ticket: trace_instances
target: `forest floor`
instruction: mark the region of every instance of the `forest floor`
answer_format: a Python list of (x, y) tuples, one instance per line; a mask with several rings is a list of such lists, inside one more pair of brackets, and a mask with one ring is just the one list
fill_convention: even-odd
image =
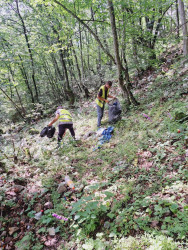
[[(71, 111), (73, 115), (77, 142), (72, 141), (68, 130), (64, 139), (64, 144), (60, 149), (56, 149), (57, 142), (56, 135), (53, 139), (41, 138), (38, 134), (51, 118), (41, 120), (31, 125), (16, 124), (15, 128), (11, 127), (12, 133), (8, 133), (10, 127), (6, 127), (0, 141), (3, 146), (0, 169), (0, 249), (33, 249), (130, 249), (187, 249), (186, 236), (188, 229), (188, 187), (187, 183), (188, 137), (187, 121), (181, 122), (182, 116), (187, 115), (188, 105), (187, 91), (188, 87), (188, 63), (175, 54), (169, 55), (165, 63), (156, 71), (146, 72), (143, 78), (138, 81), (134, 94), (142, 105), (126, 110), (122, 97), (118, 96), (122, 105), (123, 111), (122, 120), (114, 124), (114, 132), (110, 141), (102, 145), (100, 149), (95, 150), (98, 140), (95, 134), (89, 136), (89, 132), (97, 132), (96, 122), (97, 120), (94, 99), (80, 102), (75, 109)], [(65, 175), (69, 175), (75, 184), (75, 191), (63, 184), (61, 191), (57, 191), (60, 183), (64, 181)], [(102, 126), (109, 127), (106, 108)], [(67, 221), (59, 220), (51, 215), (55, 213), (66, 217)], [(113, 94), (118, 94), (120, 90), (118, 86), (113, 86)], [(42, 215), (39, 220), (35, 219), (35, 214), (43, 210)]]

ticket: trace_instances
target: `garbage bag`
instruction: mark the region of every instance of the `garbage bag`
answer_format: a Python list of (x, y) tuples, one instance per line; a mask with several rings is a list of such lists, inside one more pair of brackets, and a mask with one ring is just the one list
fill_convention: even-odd
[(122, 112), (120, 103), (118, 99), (116, 99), (112, 100), (109, 104), (109, 123), (115, 123), (120, 120), (121, 120), (121, 112)]
[(44, 127), (40, 133), (40, 136), (43, 137), (47, 135), (48, 127)]
[(51, 126), (49, 128), (48, 126), (47, 136), (48, 138), (52, 138), (54, 136), (56, 128), (55, 130), (55, 127)]
[(55, 127), (51, 126), (52, 127), (44, 127), (40, 133), (40, 136), (43, 137), (47, 136), (48, 138), (52, 138), (54, 136), (55, 132)]

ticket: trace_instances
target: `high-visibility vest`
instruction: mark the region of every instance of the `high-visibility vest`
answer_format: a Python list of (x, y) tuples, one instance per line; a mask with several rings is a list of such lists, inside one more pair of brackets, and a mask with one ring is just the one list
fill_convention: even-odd
[(67, 123), (68, 122), (72, 123), (72, 117), (70, 113), (68, 113), (70, 112), (64, 109), (61, 109), (59, 110), (60, 112), (59, 122), (63, 122)]
[[(97, 96), (96, 101), (97, 105), (101, 107), (102, 109), (104, 105), (104, 101), (99, 100)], [(102, 88), (102, 96), (101, 97), (105, 99), (105, 85), (104, 85), (100, 87), (99, 91), (99, 93)], [(107, 98), (109, 94), (109, 88), (107, 91)]]

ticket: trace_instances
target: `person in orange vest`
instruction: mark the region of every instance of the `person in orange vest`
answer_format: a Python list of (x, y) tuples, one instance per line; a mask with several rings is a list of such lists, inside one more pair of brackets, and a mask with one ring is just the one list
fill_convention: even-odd
[(112, 82), (111, 81), (107, 81), (106, 84), (100, 87), (96, 100), (97, 111), (98, 119), (97, 123), (97, 127), (100, 127), (101, 126), (101, 122), (104, 112), (105, 103), (109, 103), (110, 102), (106, 99), (109, 98), (116, 98), (113, 96), (109, 95), (109, 89), (111, 88), (112, 84)]
[(48, 125), (48, 126), (52, 126), (52, 124), (59, 120), (58, 130), (59, 128), (58, 137), (58, 145), (60, 146), (61, 141), (63, 136), (64, 136), (67, 129), (69, 129), (69, 130), (71, 134), (75, 141), (75, 133), (73, 128), (73, 124), (72, 117), (69, 111), (65, 110), (62, 106), (59, 106), (57, 109), (56, 114), (55, 112), (56, 116)]

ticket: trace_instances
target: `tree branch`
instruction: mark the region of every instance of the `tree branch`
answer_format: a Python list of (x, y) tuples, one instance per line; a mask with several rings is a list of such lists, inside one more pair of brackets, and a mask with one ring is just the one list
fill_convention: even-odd
[(3, 93), (12, 103), (18, 112), (21, 117), (24, 118), (19, 108), (13, 100), (8, 96), (4, 90), (0, 87), (0, 89)]
[(152, 48), (154, 48), (156, 40), (157, 40), (157, 36), (160, 26), (161, 22), (163, 18), (166, 13), (170, 8), (176, 1), (173, 1), (167, 8), (162, 15), (158, 20), (158, 22), (155, 32), (153, 39), (151, 45), (152, 43)]
[(105, 54), (109, 56), (109, 57), (114, 63), (115, 65), (116, 63), (116, 62), (114, 58), (109, 52), (103, 45), (96, 33), (86, 24), (74, 13), (70, 10), (64, 5), (58, 1), (56, 0), (53, 1), (60, 6), (70, 14), (84, 26), (93, 36), (98, 43), (101, 48), (105, 53)]

